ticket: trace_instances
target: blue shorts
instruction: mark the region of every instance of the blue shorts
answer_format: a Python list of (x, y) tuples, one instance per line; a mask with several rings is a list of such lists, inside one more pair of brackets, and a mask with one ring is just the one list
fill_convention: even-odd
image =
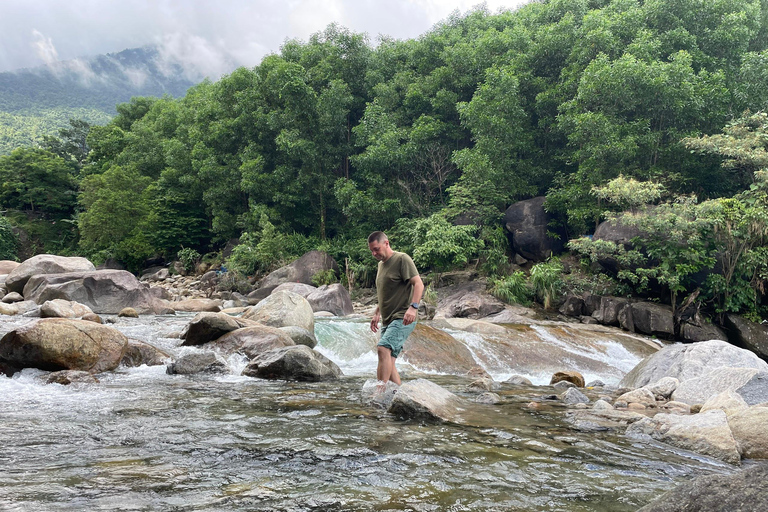
[(403, 348), (404, 342), (414, 329), (416, 325), (416, 320), (408, 325), (403, 325), (403, 319), (397, 319), (387, 325), (382, 327), (382, 334), (377, 346), (382, 346), (390, 349), (393, 358), (397, 358)]

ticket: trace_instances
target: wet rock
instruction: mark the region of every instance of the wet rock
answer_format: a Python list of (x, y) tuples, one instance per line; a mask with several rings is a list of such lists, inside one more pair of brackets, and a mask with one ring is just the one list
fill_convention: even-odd
[(6, 287), (9, 291), (22, 293), (29, 279), (34, 276), (39, 276), (45, 274), (57, 274), (79, 272), (95, 271), (95, 267), (91, 262), (84, 258), (80, 257), (66, 257), (47, 254), (40, 254), (26, 260), (10, 272), (6, 280)]
[(625, 433), (629, 436), (649, 436), (653, 439), (684, 449), (715, 458), (731, 464), (737, 464), (741, 461), (737, 445), (729, 427), (725, 412), (718, 410), (711, 410), (706, 412), (688, 416), (672, 414), (660, 413), (652, 418), (645, 418), (630, 425)]
[(139, 318), (139, 313), (133, 308), (129, 307), (124, 308), (119, 311), (118, 316), (119, 317)]
[(46, 384), (53, 384), (68, 385), (74, 383), (99, 383), (98, 379), (91, 373), (86, 371), (70, 370), (61, 370), (49, 374), (46, 379)]
[(673, 400), (684, 402), (689, 404), (704, 403), (710, 398), (725, 391), (733, 391), (738, 394), (751, 406), (768, 400), (768, 372), (757, 370), (753, 368), (725, 368), (714, 369), (697, 378), (689, 379), (680, 383), (680, 384), (672, 395)]
[(400, 418), (407, 419), (416, 419), (436, 421), (461, 422), (461, 413), (464, 408), (464, 400), (427, 379), (418, 379), (402, 384), (390, 405), (388, 412)]
[(99, 324), (103, 324), (102, 318), (98, 315), (94, 313), (90, 312), (92, 313), (87, 313), (83, 315), (81, 319), (84, 320), (94, 322)]
[(514, 375), (510, 377), (504, 382), (505, 384), (518, 385), (533, 386), (532, 382), (527, 378), (519, 375)]
[(90, 308), (82, 304), (76, 302), (63, 300), (64, 299), (55, 299), (53, 300), (44, 302), (40, 308), (40, 314), (42, 318), (78, 318), (88, 314), (93, 313)]
[(308, 346), (310, 348), (315, 348), (317, 344), (317, 339), (313, 333), (303, 328), (296, 326), (286, 326), (284, 327), (280, 327), (279, 329), (289, 335), (295, 344)]
[(763, 359), (768, 361), (768, 326), (751, 322), (738, 315), (728, 314), (725, 318), (725, 325), (729, 332), (733, 334), (734, 343), (755, 353)]
[(94, 312), (101, 314), (116, 314), (125, 307), (132, 307), (142, 313), (157, 313), (163, 306), (162, 301), (154, 296), (147, 285), (138, 281), (130, 272), (118, 270), (96, 270), (89, 272), (74, 272), (55, 274), (36, 275), (29, 278), (24, 288), (24, 295), (27, 300), (32, 300), (39, 304), (49, 300), (58, 299), (77, 302), (87, 306)]
[(632, 388), (638, 388), (658, 381), (664, 377), (676, 377), (681, 383), (687, 380), (699, 377), (716, 368), (729, 367), (755, 368), (764, 371), (768, 371), (768, 364), (757, 357), (754, 353), (734, 346), (722, 341), (711, 340), (692, 344), (677, 344), (667, 345), (657, 352), (645, 358), (622, 379), (619, 385)]
[(188, 346), (192, 346), (201, 345), (208, 342), (213, 341), (230, 332), (256, 324), (256, 322), (240, 318), (233, 317), (225, 313), (203, 312), (196, 315), (185, 328), (180, 337), (185, 340), (181, 345)]
[(182, 374), (187, 375), (201, 373), (226, 373), (229, 371), (227, 363), (222, 357), (215, 353), (211, 352), (197, 352), (184, 355), (174, 362), (167, 365), (166, 370), (167, 374)]
[(586, 387), (589, 388), (601, 387), (605, 387), (605, 385), (602, 381), (598, 379), (590, 382), (586, 384)]
[(492, 405), (500, 403), (502, 401), (501, 397), (497, 394), (492, 392), (485, 392), (478, 396), (475, 400), (475, 402), (483, 404), (487, 404)]
[(342, 285), (338, 283), (334, 284), (321, 286), (307, 295), (306, 298), (314, 311), (328, 311), (332, 313), (336, 316), (345, 316), (354, 313), (354, 309), (352, 303), (348, 290)]
[(482, 378), (474, 381), (467, 386), (467, 392), (479, 392), (481, 393), (495, 390), (499, 388), (499, 384), (495, 382), (492, 378)]
[(129, 340), (125, 354), (122, 359), (120, 365), (128, 367), (137, 367), (142, 365), (155, 366), (166, 364), (166, 362), (171, 356), (167, 353), (156, 347), (147, 343), (134, 340)]
[(11, 292), (2, 297), (2, 302), (8, 304), (12, 303), (19, 302), (24, 300), (24, 298), (20, 293), (16, 292)]
[(445, 332), (419, 322), (410, 336), (406, 339), (402, 356), (403, 360), (423, 371), (436, 371), (458, 375), (465, 375), (476, 366), (475, 360), (468, 348), (463, 344)]
[(314, 333), (314, 316), (312, 308), (307, 299), (289, 291), (280, 291), (274, 293), (246, 311), (242, 318), (259, 322), (274, 327), (297, 326)]
[(571, 382), (576, 386), (582, 388), (584, 387), (584, 379), (582, 375), (578, 372), (574, 371), (561, 371), (553, 374), (550, 381), (550, 386), (558, 382), (563, 381)]
[(530, 260), (537, 261), (544, 261), (553, 254), (559, 254), (563, 248), (564, 236), (554, 237), (549, 234), (552, 228), (549, 224), (553, 217), (544, 208), (545, 196), (540, 196), (531, 199), (520, 201), (509, 206), (505, 212), (503, 220), (505, 228), (511, 233), (512, 245), (515, 252)]
[(764, 485), (768, 477), (768, 465), (757, 465), (729, 475), (722, 474), (702, 476), (690, 482), (685, 483), (664, 494), (650, 504), (642, 508), (638, 512), (762, 512), (768, 510), (768, 486)]
[(582, 431), (591, 432), (610, 430), (623, 430), (629, 425), (646, 417), (645, 415), (636, 412), (616, 409), (612, 408), (605, 408), (602, 406), (598, 409), (570, 410), (566, 412), (565, 419), (575, 428)]
[(52, 371), (69, 369), (87, 371), (94, 373), (112, 370), (118, 366), (127, 348), (128, 340), (123, 334), (113, 328), (82, 320), (55, 318), (42, 319), (9, 332), (0, 341), (0, 360), (17, 367), (24, 368), (29, 367)]
[(563, 380), (563, 381), (556, 382), (553, 386), (557, 391), (561, 391), (570, 388), (576, 388), (576, 385), (571, 382)]
[(658, 405), (659, 409), (670, 413), (679, 414), (692, 414), (691, 406), (682, 402), (673, 401), (669, 401)]
[(507, 329), (500, 325), (485, 321), (466, 318), (458, 318), (454, 317), (442, 320), (446, 325), (452, 328), (464, 331), (490, 335), (497, 334), (502, 335), (507, 333)]
[(561, 399), (564, 404), (568, 405), (581, 404), (581, 403), (586, 404), (590, 402), (589, 398), (576, 388), (570, 388), (562, 394)]
[(296, 345), (271, 350), (255, 357), (247, 366), (243, 372), (243, 375), (260, 378), (302, 381), (324, 381), (337, 379), (342, 373), (339, 367), (320, 353), (303, 345)]
[(295, 344), (291, 337), (282, 329), (255, 323), (249, 326), (238, 329), (225, 334), (207, 345), (222, 353), (229, 354), (240, 353), (251, 359), (272, 350), (280, 348), (294, 346)]
[(739, 411), (728, 417), (728, 423), (732, 433), (737, 443), (739, 451), (744, 458), (755, 459), (768, 459), (768, 436), (765, 435), (765, 430), (768, 423), (768, 407), (754, 406)]
[(595, 402), (593, 406), (593, 410), (597, 411), (606, 410), (613, 410), (613, 406), (608, 402), (604, 400), (600, 399)]

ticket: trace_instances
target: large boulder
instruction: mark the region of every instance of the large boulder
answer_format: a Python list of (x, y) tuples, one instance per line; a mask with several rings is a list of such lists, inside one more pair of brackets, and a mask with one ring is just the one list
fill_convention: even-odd
[(751, 322), (738, 315), (727, 314), (725, 318), (725, 326), (732, 337), (733, 342), (739, 346), (749, 350), (755, 353), (763, 359), (768, 361), (768, 326)]
[(295, 344), (305, 345), (311, 348), (315, 348), (317, 344), (317, 339), (314, 333), (307, 331), (307, 330), (297, 326), (287, 326), (281, 327), (279, 329), (289, 335)]
[(728, 417), (728, 423), (735, 439), (742, 457), (752, 459), (768, 459), (768, 436), (765, 435), (765, 430), (768, 423), (768, 407), (762, 406), (756, 406), (741, 410)]
[(300, 295), (305, 298), (313, 292), (319, 289), (315, 286), (303, 283), (295, 282), (289, 282), (278, 285), (272, 292), (273, 293), (280, 291), (289, 291)]
[(88, 307), (94, 312), (100, 314), (116, 314), (126, 307), (132, 307), (142, 313), (156, 313), (163, 309), (163, 303), (151, 293), (148, 286), (139, 282), (132, 273), (120, 270), (95, 270), (84, 272), (73, 272), (54, 274), (35, 275), (29, 279), (24, 288), (24, 295), (27, 300), (32, 300), (40, 304), (50, 300), (59, 299), (77, 302)]
[(254, 321), (234, 317), (224, 313), (204, 312), (196, 315), (182, 332), (181, 337), (184, 341), (181, 345), (190, 346), (200, 345), (215, 340), (232, 331), (256, 324)]
[(719, 474), (703, 476), (682, 484), (661, 496), (650, 504), (638, 510), (638, 512), (762, 512), (768, 511), (768, 486), (764, 485), (768, 479), (768, 463), (754, 466), (729, 475)]
[(255, 357), (248, 365), (242, 373), (247, 376), (269, 379), (276, 379), (302, 381), (324, 381), (336, 379), (343, 374), (337, 365), (318, 352), (303, 345), (295, 345), (271, 350)]
[(406, 339), (401, 357), (405, 361), (422, 371), (437, 371), (450, 374), (464, 375), (476, 367), (477, 363), (468, 348), (462, 343), (443, 331), (419, 322), (410, 336)]
[(306, 297), (314, 311), (328, 311), (337, 316), (344, 316), (352, 314), (354, 310), (349, 292), (343, 285), (336, 283), (337, 284), (324, 285), (309, 293)]
[(200, 298), (192, 298), (179, 301), (169, 302), (166, 304), (175, 311), (194, 312), (217, 312), (221, 311), (222, 302), (216, 299)]
[(314, 314), (311, 305), (304, 297), (289, 291), (280, 291), (272, 294), (245, 312), (242, 318), (256, 321), (269, 326), (280, 327), (293, 325), (301, 327), (314, 333)]
[(554, 254), (560, 253), (563, 249), (563, 236), (556, 238), (549, 235), (553, 228), (549, 225), (552, 218), (545, 210), (543, 206), (545, 199), (544, 195), (518, 202), (510, 206), (505, 212), (503, 221), (506, 228), (511, 234), (513, 250), (529, 260), (538, 261), (543, 261)]
[(604, 296), (600, 298), (600, 306), (592, 313), (592, 317), (596, 319), (600, 323), (604, 325), (617, 326), (621, 325), (620, 318), (623, 311), (627, 308), (628, 304), (627, 299), (608, 296)]
[(681, 382), (672, 395), (673, 400), (690, 404), (703, 404), (712, 397), (727, 391), (732, 391), (742, 397), (748, 405), (754, 405), (768, 401), (768, 372), (750, 368), (743, 368), (721, 367), (706, 372), (702, 376), (688, 379)]
[(445, 298), (439, 301), (435, 315), (436, 318), (466, 318), (477, 319), (487, 317), (503, 311), (505, 307), (504, 303), (487, 293), (470, 288), (466, 289), (459, 289)]
[(461, 423), (461, 413), (465, 408), (464, 400), (427, 379), (417, 379), (401, 385), (388, 408), (388, 412), (403, 419), (415, 419)]
[(0, 360), (10, 365), (21, 368), (29, 367), (52, 371), (63, 370), (79, 370), (97, 373), (114, 369), (120, 364), (128, 345), (127, 337), (113, 328), (92, 322), (81, 320), (58, 318), (42, 319), (9, 332), (0, 341)]
[(312, 278), (316, 273), (328, 270), (333, 270), (338, 273), (339, 269), (338, 265), (334, 259), (326, 253), (321, 251), (310, 251), (297, 260), (272, 272), (258, 283), (259, 290), (272, 290), (282, 283), (295, 282), (312, 285)]
[(7, 275), (20, 265), (20, 263), (15, 261), (9, 260), (0, 260), (0, 275)]
[(271, 350), (295, 345), (294, 340), (282, 329), (255, 323), (253, 325), (232, 331), (211, 342), (207, 346), (226, 354), (240, 353), (252, 359)]
[(142, 365), (153, 366), (163, 365), (171, 357), (168, 353), (150, 344), (144, 342), (133, 340), (129, 340), (125, 354), (122, 359), (120, 365), (128, 367), (137, 367)]
[(693, 318), (689, 319), (680, 322), (679, 335), (680, 339), (690, 342), (698, 342), (712, 340), (718, 340), (727, 341), (728, 337), (722, 329), (701, 317), (701, 315), (697, 315)]
[(630, 425), (625, 433), (629, 436), (649, 436), (653, 439), (684, 449), (709, 456), (731, 464), (739, 464), (741, 458), (739, 453), (738, 446), (731, 432), (725, 412), (721, 410), (711, 410), (691, 416), (684, 415), (661, 413), (657, 414), (652, 418), (644, 418)]
[(43, 318), (79, 318), (93, 311), (90, 308), (76, 302), (68, 301), (61, 299), (54, 299), (43, 303), (40, 309), (40, 316)]
[(649, 335), (653, 335), (665, 339), (671, 339), (675, 336), (674, 323), (674, 319), (671, 307), (664, 305), (647, 302), (636, 302), (631, 304), (634, 331)]
[(656, 382), (664, 377), (676, 377), (681, 383), (686, 380), (703, 376), (707, 372), (716, 368), (727, 367), (753, 368), (763, 371), (768, 371), (768, 363), (760, 359), (752, 352), (734, 346), (718, 339), (690, 344), (678, 344), (667, 345), (657, 352), (645, 358), (628, 373), (624, 376), (619, 385), (623, 387), (637, 388)]
[(66, 257), (47, 254), (41, 254), (28, 259), (10, 272), (6, 280), (6, 287), (9, 291), (22, 292), (29, 279), (34, 276), (38, 276), (46, 274), (58, 274), (74, 272), (81, 272), (96, 271), (95, 266), (87, 259), (80, 257)]
[(176, 374), (187, 375), (199, 373), (228, 373), (229, 369), (225, 360), (218, 354), (211, 352), (192, 352), (184, 355), (177, 360), (166, 365), (166, 374)]

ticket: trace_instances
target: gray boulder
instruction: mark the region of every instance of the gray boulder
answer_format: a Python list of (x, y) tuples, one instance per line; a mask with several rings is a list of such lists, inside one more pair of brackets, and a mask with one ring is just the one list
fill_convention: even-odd
[(622, 379), (619, 386), (633, 388), (641, 387), (647, 384), (656, 382), (664, 377), (676, 377), (681, 383), (689, 379), (696, 378), (715, 368), (728, 367), (754, 368), (763, 371), (768, 371), (768, 363), (760, 359), (753, 353), (718, 340), (711, 340), (692, 344), (677, 344), (667, 345), (657, 352), (645, 358)]
[(28, 280), (34, 276), (39, 276), (45, 274), (57, 274), (75, 272), (81, 272), (96, 271), (95, 266), (87, 259), (80, 257), (66, 257), (47, 254), (41, 254), (28, 259), (23, 262), (9, 273), (5, 283), (8, 290), (22, 293)]
[(219, 352), (227, 354), (240, 353), (252, 359), (271, 350), (296, 345), (290, 336), (280, 329), (255, 323), (253, 325), (232, 331), (211, 342), (207, 345)]
[(616, 326), (620, 325), (619, 317), (621, 312), (627, 307), (628, 301), (622, 298), (607, 296), (600, 297), (600, 307), (594, 311), (592, 315), (598, 322), (605, 325)]
[(534, 198), (518, 202), (510, 206), (505, 212), (503, 220), (505, 227), (511, 235), (513, 248), (515, 252), (530, 260), (537, 261), (543, 261), (553, 255), (562, 252), (564, 245), (564, 236), (556, 237), (548, 236), (553, 228), (549, 225), (553, 217), (545, 211), (543, 205), (546, 199), (543, 195)]
[(2, 302), (8, 304), (22, 301), (25, 299), (24, 298), (20, 293), (16, 292), (10, 292), (2, 297)]
[(649, 335), (653, 335), (665, 339), (672, 339), (675, 333), (674, 326), (674, 320), (672, 310), (670, 306), (646, 302), (637, 302), (631, 304), (634, 327), (634, 331)]
[(179, 301), (167, 302), (166, 306), (171, 308), (176, 311), (193, 312), (219, 312), (222, 308), (222, 301), (216, 299), (200, 298), (192, 298)]
[(15, 261), (9, 260), (0, 260), (0, 275), (7, 275), (20, 265), (20, 263)]
[(765, 430), (768, 423), (768, 407), (762, 406), (756, 406), (737, 411), (728, 417), (728, 423), (735, 439), (742, 457), (752, 459), (768, 459), (768, 436), (765, 435)]
[(718, 474), (699, 477), (690, 482), (683, 483), (674, 489), (664, 494), (650, 504), (638, 510), (639, 512), (768, 512), (768, 486), (764, 485), (768, 478), (768, 464), (754, 466), (728, 475)]
[(435, 315), (436, 318), (452, 318), (456, 317), (477, 319), (486, 317), (500, 312), (505, 309), (505, 304), (488, 293), (472, 290), (460, 290), (439, 301)]
[(314, 333), (307, 331), (307, 330), (297, 326), (287, 326), (281, 327), (279, 329), (289, 335), (296, 345), (305, 345), (314, 349), (317, 344), (317, 340)]
[(709, 456), (731, 464), (739, 464), (740, 458), (738, 447), (729, 427), (726, 415), (722, 410), (711, 410), (706, 412), (688, 416), (675, 414), (660, 413), (651, 418), (644, 418), (634, 423), (627, 428), (626, 434), (631, 437), (637, 437), (648, 436), (655, 440), (669, 444), (673, 446)]
[(314, 333), (314, 316), (312, 308), (307, 299), (295, 293), (286, 291), (279, 291), (262, 300), (256, 305), (246, 311), (242, 318), (259, 322), (263, 324), (275, 327), (281, 327), (295, 325)]
[(404, 419), (415, 419), (435, 421), (461, 422), (461, 412), (465, 409), (464, 400), (427, 379), (418, 379), (407, 382), (400, 386), (388, 409), (389, 413)]
[(122, 359), (120, 365), (128, 367), (137, 367), (142, 365), (153, 366), (163, 365), (171, 356), (162, 350), (150, 344), (144, 342), (133, 340), (129, 340), (125, 354)]
[(583, 316), (585, 308), (585, 303), (583, 298), (578, 296), (570, 295), (566, 297), (566, 298), (563, 304), (559, 310), (560, 313), (569, 316), (576, 316), (574, 317)]
[(763, 359), (768, 361), (768, 326), (751, 322), (738, 315), (727, 314), (725, 318), (725, 326), (732, 335), (734, 343), (755, 353)]
[(258, 283), (259, 290), (271, 291), (279, 285), (287, 282), (302, 283), (312, 285), (312, 278), (316, 273), (331, 269), (338, 273), (339, 269), (338, 265), (334, 259), (326, 253), (321, 251), (310, 251), (297, 260), (288, 265), (274, 271), (268, 275)]
[(200, 352), (196, 353), (190, 353), (182, 356), (178, 360), (167, 365), (166, 369), (166, 373), (171, 374), (184, 374), (186, 375), (200, 373), (227, 373), (229, 370), (226, 361), (218, 354), (211, 352)]
[(42, 303), (40, 310), (40, 316), (43, 318), (79, 318), (89, 313), (93, 313), (89, 307), (72, 301), (68, 301), (61, 299), (55, 299)]
[(562, 394), (560, 398), (564, 404), (569, 405), (579, 404), (582, 403), (586, 404), (590, 402), (589, 398), (576, 388), (573, 387), (568, 389)]
[(0, 361), (18, 368), (35, 368), (52, 371), (63, 370), (80, 370), (95, 373), (112, 370), (118, 366), (125, 353), (128, 342), (126, 336), (113, 328), (92, 322), (81, 320), (58, 318), (48, 318), (39, 320), (9, 332), (0, 341)]
[(744, 399), (747, 404), (754, 405), (768, 401), (768, 372), (750, 368), (740, 368), (722, 367), (713, 369), (705, 373), (700, 377), (684, 380), (679, 385), (672, 395), (673, 400), (691, 404), (702, 404), (712, 397), (727, 391), (733, 391)]
[(343, 285), (336, 283), (337, 284), (324, 285), (309, 293), (306, 297), (314, 311), (328, 311), (332, 313), (336, 316), (344, 316), (352, 314), (354, 310), (349, 292)]
[(338, 366), (321, 354), (303, 345), (295, 345), (271, 350), (257, 356), (250, 362), (242, 373), (247, 376), (269, 379), (275, 379), (301, 381), (324, 381), (336, 379), (343, 374)]
[(696, 318), (680, 322), (680, 330), (679, 335), (680, 339), (690, 342), (698, 342), (712, 340), (718, 340), (727, 341), (728, 338), (725, 332), (719, 327), (702, 319), (698, 314)]
[(203, 312), (196, 315), (187, 326), (182, 333), (180, 337), (184, 340), (182, 345), (187, 346), (192, 346), (201, 345), (208, 342), (213, 341), (230, 332), (256, 324), (256, 322), (245, 319), (233, 317), (225, 313)]
[(100, 314), (116, 314), (126, 307), (132, 307), (142, 313), (153, 313), (162, 311), (163, 303), (152, 294), (148, 286), (138, 281), (134, 275), (129, 272), (120, 270), (92, 270), (94, 271), (36, 275), (29, 278), (24, 288), (24, 295), (27, 300), (32, 300), (39, 304), (56, 299), (78, 302), (88, 307), (94, 312)]
[(302, 296), (306, 298), (308, 295), (317, 290), (317, 287), (312, 285), (296, 282), (289, 282), (278, 285), (272, 292), (273, 293), (280, 291), (289, 291), (297, 294)]

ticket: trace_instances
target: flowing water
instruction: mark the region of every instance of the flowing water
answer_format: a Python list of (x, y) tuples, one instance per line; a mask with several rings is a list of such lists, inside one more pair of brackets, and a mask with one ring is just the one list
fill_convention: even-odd
[[(12, 378), (0, 378), (0, 511), (155, 511), (316, 511), (634, 511), (677, 484), (703, 474), (728, 473), (735, 469), (716, 461), (659, 445), (638, 443), (613, 433), (586, 433), (573, 430), (563, 421), (563, 408), (543, 402), (537, 410), (526, 405), (553, 390), (549, 388), (501, 386), (502, 403), (475, 407), (465, 425), (402, 421), (365, 402), (362, 389), (375, 370), (374, 339), (364, 321), (317, 320), (318, 350), (338, 363), (346, 375), (338, 381), (326, 383), (292, 383), (258, 380), (237, 375), (246, 362), (231, 357), (232, 375), (167, 376), (164, 366), (125, 368), (99, 376), (99, 384), (43, 385), (44, 372), (27, 369)], [(586, 369), (591, 376), (612, 384), (642, 357), (620, 344), (593, 334), (587, 348), (574, 343), (575, 333), (552, 327), (536, 327), (537, 336), (526, 335), (526, 350), (538, 344), (574, 364), (596, 361)], [(520, 362), (504, 363), (503, 354), (522, 341), (481, 336), (459, 331), (452, 333), (470, 347), (473, 357), (497, 379), (516, 373), (527, 374), (536, 384), (543, 384), (540, 365), (527, 372)], [(149, 342), (175, 355), (186, 351), (171, 334), (182, 329), (190, 316), (122, 319), (115, 326), (132, 338)], [(432, 372), (426, 377), (469, 400), (466, 378)], [(0, 335), (30, 320), (2, 317)], [(403, 379), (425, 375), (416, 368), (399, 363)]]

